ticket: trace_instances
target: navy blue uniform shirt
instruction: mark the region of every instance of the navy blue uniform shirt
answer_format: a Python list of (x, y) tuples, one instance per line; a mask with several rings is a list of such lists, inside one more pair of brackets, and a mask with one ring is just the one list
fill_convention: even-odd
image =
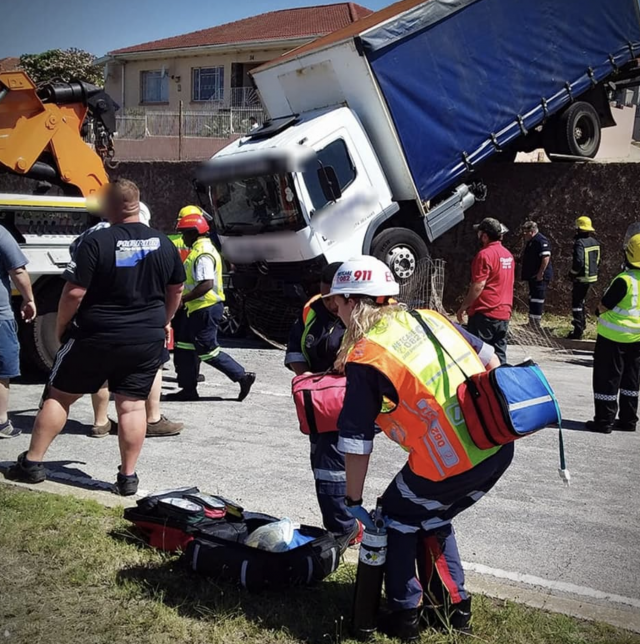
[[(551, 256), (551, 246), (549, 240), (539, 232), (528, 242), (525, 247), (522, 259), (521, 280), (526, 281), (535, 279), (538, 273), (543, 257)], [(543, 280), (550, 281), (553, 276), (553, 270), (551, 260), (544, 273)]]

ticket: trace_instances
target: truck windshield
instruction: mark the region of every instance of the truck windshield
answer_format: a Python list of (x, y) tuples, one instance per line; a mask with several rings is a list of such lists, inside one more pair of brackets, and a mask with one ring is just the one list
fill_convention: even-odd
[(217, 230), (220, 234), (228, 236), (254, 234), (278, 230), (300, 230), (305, 226), (291, 175), (268, 175), (239, 180), (227, 183), (219, 183), (212, 186), (212, 193)]

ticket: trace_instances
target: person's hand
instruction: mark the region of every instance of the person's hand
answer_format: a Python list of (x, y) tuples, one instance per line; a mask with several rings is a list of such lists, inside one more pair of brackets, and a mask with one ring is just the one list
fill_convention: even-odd
[(457, 319), (460, 324), (464, 324), (464, 317), (466, 313), (466, 309), (462, 307), (457, 311), (456, 315)]
[(537, 275), (536, 276), (536, 281), (541, 282), (543, 281), (544, 275), (545, 274), (539, 274)]
[(166, 324), (164, 328), (165, 336), (165, 345), (168, 347), (171, 336), (171, 324), (169, 323), (167, 324)]
[(21, 311), (21, 317), (25, 322), (30, 323), (36, 318), (37, 314), (36, 306), (34, 300), (23, 300), (20, 311)]
[(65, 334), (67, 329), (65, 327), (61, 327), (57, 326), (56, 329), (56, 338), (59, 344), (63, 344), (63, 337)]

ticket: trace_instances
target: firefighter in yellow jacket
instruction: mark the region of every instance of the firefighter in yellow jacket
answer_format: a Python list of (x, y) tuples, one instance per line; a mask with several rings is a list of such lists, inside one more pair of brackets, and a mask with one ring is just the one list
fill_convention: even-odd
[[(190, 252), (184, 264), (186, 275), (185, 287), (182, 299), (187, 317), (186, 327), (189, 341), (200, 361), (209, 364), (240, 385), (239, 402), (246, 398), (255, 380), (255, 374), (247, 371), (229, 355), (221, 351), (217, 338), (219, 324), (222, 318), (224, 306), (224, 296), (222, 274), (222, 259), (209, 237), (209, 225), (204, 216), (200, 214), (189, 214), (179, 220), (176, 228)], [(167, 400), (191, 401), (199, 399), (197, 388), (197, 372), (192, 370), (190, 374), (178, 374), (183, 388), (174, 394), (167, 395)]]
[(597, 331), (598, 335), (594, 354), (593, 381), (595, 412), (594, 420), (586, 422), (587, 429), (602, 433), (610, 433), (614, 430), (635, 432), (638, 420), (637, 408), (640, 385), (640, 234), (631, 234), (625, 242), (625, 268), (612, 282), (601, 300)]
[[(382, 511), (387, 520), (386, 594), (390, 612), (384, 631), (409, 642), (419, 639), (421, 613), (433, 626), (438, 626), (438, 615), (448, 615), (448, 624), (454, 629), (470, 632), (471, 601), (464, 586), (464, 577), (451, 520), (490, 490), (509, 466), (513, 455), (513, 444), (484, 451), (473, 444), (457, 401), (456, 391), (463, 378), (460, 368), (452, 364), (440, 346), (435, 346), (409, 310), (392, 300), (400, 290), (386, 264), (371, 257), (362, 257), (344, 263), (335, 276), (330, 293), (347, 331), (335, 366), (346, 373), (347, 385), (343, 409), (338, 421), (338, 448), (345, 454), (347, 495), (345, 505), (358, 515), (356, 507), (361, 505), (363, 488), (375, 437), (374, 425), (408, 452), (408, 461), (382, 495)], [(500, 365), (493, 348), (455, 326), (436, 312), (423, 310), (417, 313), (469, 375)]]

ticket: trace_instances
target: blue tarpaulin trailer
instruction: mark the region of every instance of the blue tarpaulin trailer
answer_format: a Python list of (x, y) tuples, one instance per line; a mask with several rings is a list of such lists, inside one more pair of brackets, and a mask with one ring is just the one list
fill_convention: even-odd
[(362, 46), (389, 108), (420, 196), (429, 199), (454, 183), (472, 167), (494, 154), (497, 150), (538, 125), (640, 54), (640, 12), (637, 0), (431, 0), (361, 35)]

